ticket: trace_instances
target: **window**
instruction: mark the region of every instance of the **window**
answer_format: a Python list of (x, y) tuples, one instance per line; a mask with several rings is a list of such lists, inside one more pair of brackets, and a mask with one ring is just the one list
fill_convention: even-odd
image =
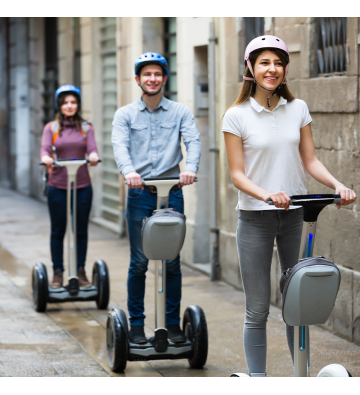
[(245, 22), (245, 31), (246, 45), (255, 38), (259, 36), (264, 35), (264, 17), (246, 17), (244, 18)]
[(165, 51), (164, 56), (168, 62), (169, 70), (169, 77), (167, 82), (165, 86), (165, 90), (164, 94), (169, 100), (177, 101), (177, 58), (176, 49), (177, 45), (176, 40), (176, 17), (165, 18), (164, 29), (164, 45)]
[(318, 74), (326, 74), (346, 71), (346, 33), (347, 23), (345, 17), (319, 17), (316, 22), (316, 31), (318, 70)]
[(259, 36), (264, 35), (265, 29), (265, 19), (270, 19), (270, 23), (272, 18), (256, 17), (238, 17), (237, 20), (237, 28), (239, 40), (239, 81), (242, 82), (245, 70), (244, 65), (244, 53), (246, 48), (250, 41)]

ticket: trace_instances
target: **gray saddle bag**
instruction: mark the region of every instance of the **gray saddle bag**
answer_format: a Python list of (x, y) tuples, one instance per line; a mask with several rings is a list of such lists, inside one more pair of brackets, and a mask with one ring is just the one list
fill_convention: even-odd
[(144, 218), (142, 230), (142, 249), (145, 256), (151, 260), (171, 260), (176, 258), (182, 248), (184, 241), (186, 229), (186, 219), (185, 215), (168, 209), (158, 211), (150, 217)]
[(286, 323), (291, 326), (300, 326), (324, 324), (329, 317), (335, 302), (339, 288), (341, 279), (340, 272), (336, 265), (323, 257), (312, 257), (300, 260), (293, 268), (282, 273), (280, 284), (280, 288), (283, 302), (282, 311), (283, 318)]

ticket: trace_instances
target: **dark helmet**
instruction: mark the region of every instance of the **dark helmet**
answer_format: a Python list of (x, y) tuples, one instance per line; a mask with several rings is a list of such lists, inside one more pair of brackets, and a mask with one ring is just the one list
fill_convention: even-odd
[(58, 107), (58, 98), (60, 94), (66, 92), (71, 93), (75, 93), (77, 96), (79, 100), (79, 103), (81, 103), (81, 93), (80, 89), (73, 85), (63, 85), (56, 90), (55, 95), (55, 107), (57, 111), (60, 111)]
[(161, 54), (153, 52), (148, 52), (139, 56), (135, 63), (135, 75), (139, 75), (141, 68), (149, 64), (157, 64), (161, 66), (164, 70), (166, 74), (167, 78), (168, 76), (168, 65), (167, 61)]

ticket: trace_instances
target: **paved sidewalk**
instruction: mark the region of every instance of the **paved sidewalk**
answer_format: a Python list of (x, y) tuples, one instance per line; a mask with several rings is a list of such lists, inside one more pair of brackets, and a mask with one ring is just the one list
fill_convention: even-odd
[[(233, 371), (247, 372), (242, 343), (242, 328), (244, 317), (244, 294), (223, 282), (210, 282), (209, 278), (183, 265), (183, 290), (181, 314), (189, 304), (197, 304), (203, 308), (207, 319), (209, 335), (209, 354), (205, 369), (191, 370), (186, 360), (138, 362), (129, 362), (124, 374), (115, 374), (108, 368), (105, 339), (105, 326), (107, 311), (97, 310), (95, 302), (54, 304), (49, 305), (46, 313), (37, 313), (32, 309), (30, 271), (37, 260), (47, 265), (49, 276), (52, 276), (49, 246), (49, 220), (46, 204), (17, 194), (12, 191), (0, 188), (0, 376), (142, 376), (153, 377), (168, 376), (227, 377)], [(105, 260), (109, 267), (111, 282), (111, 295), (109, 308), (118, 307), (126, 310), (126, 284), (129, 256), (129, 246), (127, 240), (120, 240), (114, 234), (91, 223), (86, 273), (91, 274), (93, 262), (99, 258)], [(315, 327), (311, 329), (311, 371), (314, 376), (324, 366), (331, 363), (342, 363), (354, 376), (360, 376), (360, 347), (319, 328)], [(292, 376), (293, 372), (285, 335), (285, 328), (279, 308), (272, 307), (268, 324), (268, 349), (267, 370), (268, 376)], [(146, 292), (146, 334), (151, 337), (154, 325), (154, 267), (151, 262), (147, 275)]]

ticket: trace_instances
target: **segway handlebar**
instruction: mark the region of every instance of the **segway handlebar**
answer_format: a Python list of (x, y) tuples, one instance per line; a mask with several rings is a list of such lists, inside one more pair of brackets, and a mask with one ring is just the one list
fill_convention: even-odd
[[(341, 198), (340, 194), (318, 194), (314, 195), (296, 195), (290, 196), (290, 205), (298, 206), (311, 205), (322, 205), (320, 206), (331, 204), (336, 204), (340, 203), (341, 199)], [(270, 199), (268, 199), (268, 204), (270, 205), (274, 205), (273, 201)]]
[[(143, 179), (142, 180), (143, 185), (145, 185), (144, 181), (159, 181), (180, 180), (180, 177), (147, 177)], [(199, 181), (198, 180), (198, 177), (196, 177), (194, 181), (195, 182)], [(126, 179), (124, 180), (125, 184), (127, 184), (127, 180)]]
[[(75, 158), (73, 159), (59, 159), (54, 161), (53, 164), (57, 165), (57, 162), (70, 161), (84, 161), (85, 159), (86, 163), (90, 163), (90, 161), (89, 159), (79, 158)], [(44, 162), (40, 162), (39, 165), (43, 166), (46, 165)], [(96, 162), (99, 163), (103, 161), (100, 159)]]

